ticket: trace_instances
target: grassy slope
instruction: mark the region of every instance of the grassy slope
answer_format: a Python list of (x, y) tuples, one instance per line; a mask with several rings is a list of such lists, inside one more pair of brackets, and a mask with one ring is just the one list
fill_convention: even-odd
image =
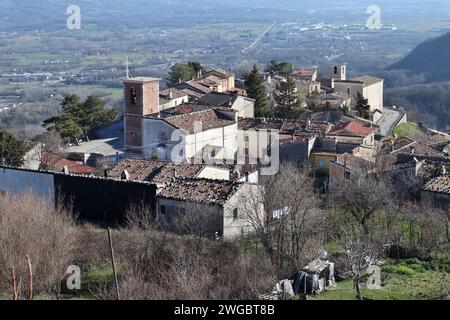
[[(442, 285), (445, 278), (448, 287), (450, 284), (450, 274), (432, 270), (423, 270), (411, 268), (404, 268), (404, 264), (392, 264), (393, 268), (383, 267), (382, 274), (382, 288), (377, 290), (371, 290), (363, 287), (363, 295), (366, 299), (377, 300), (425, 300), (438, 299), (442, 294)], [(337, 287), (325, 292), (320, 295), (308, 297), (311, 300), (356, 300), (354, 288), (351, 280), (345, 280), (338, 283)]]

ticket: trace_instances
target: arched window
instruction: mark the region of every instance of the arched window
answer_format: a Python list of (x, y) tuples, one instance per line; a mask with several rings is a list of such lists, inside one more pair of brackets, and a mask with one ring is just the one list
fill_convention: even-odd
[(131, 104), (135, 105), (137, 102), (137, 97), (136, 90), (133, 86), (130, 90), (130, 100)]

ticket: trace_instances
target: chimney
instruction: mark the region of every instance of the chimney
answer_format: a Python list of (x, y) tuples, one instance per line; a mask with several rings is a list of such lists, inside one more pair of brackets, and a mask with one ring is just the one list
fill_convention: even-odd
[(130, 175), (128, 171), (126, 170), (124, 170), (121, 175), (121, 179), (124, 180), (129, 181), (130, 179)]
[(65, 174), (69, 174), (69, 171), (68, 166), (64, 166), (62, 172)]
[(173, 178), (177, 178), (178, 177), (176, 168), (173, 168)]
[(267, 77), (267, 80), (268, 84), (271, 84), (271, 74), (269, 73)]
[(171, 101), (173, 97), (173, 93), (171, 89), (169, 89), (169, 98)]
[(447, 173), (445, 165), (442, 165), (441, 172), (442, 176), (446, 176)]

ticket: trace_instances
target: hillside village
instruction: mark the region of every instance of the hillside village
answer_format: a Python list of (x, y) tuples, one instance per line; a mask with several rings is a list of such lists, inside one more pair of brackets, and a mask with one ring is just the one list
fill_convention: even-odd
[[(300, 116), (291, 117), (260, 117), (257, 102), (248, 96), (246, 79), (240, 79), (230, 70), (215, 69), (199, 73), (190, 80), (159, 90), (162, 79), (128, 75), (123, 81), (124, 105), (120, 117), (114, 122), (96, 130), (95, 139), (71, 144), (51, 153), (39, 142), (29, 142), (23, 167), (2, 166), (0, 173), (0, 192), (18, 194), (31, 190), (40, 196), (48, 196), (56, 203), (62, 197), (71, 198), (73, 207), (80, 218), (115, 225), (125, 223), (127, 211), (144, 200), (162, 230), (176, 231), (175, 221), (180, 215), (197, 214), (197, 227), (204, 236), (226, 241), (233, 241), (259, 230), (255, 225), (280, 221), (293, 210), (293, 199), (280, 200), (273, 206), (268, 206), (266, 180), (295, 168), (307, 173), (308, 181), (322, 200), (319, 210), (328, 210), (327, 197), (342, 196), (358, 198), (365, 191), (368, 203), (377, 189), (352, 189), (351, 185), (360, 185), (360, 180), (387, 179), (402, 197), (431, 210), (442, 210), (448, 214), (450, 207), (450, 135), (420, 125), (412, 134), (398, 135), (398, 128), (408, 125), (406, 111), (402, 108), (384, 105), (383, 80), (369, 75), (348, 79), (346, 63), (329, 66), (330, 73), (319, 75), (316, 68), (296, 67), (287, 74), (274, 70), (261, 72), (261, 82), (272, 109), (283, 108), (278, 103), (285, 87), (292, 81), (294, 102)], [(309, 291), (321, 292), (334, 285), (333, 265), (326, 255), (307, 265), (302, 272), (315, 275), (321, 288)]]

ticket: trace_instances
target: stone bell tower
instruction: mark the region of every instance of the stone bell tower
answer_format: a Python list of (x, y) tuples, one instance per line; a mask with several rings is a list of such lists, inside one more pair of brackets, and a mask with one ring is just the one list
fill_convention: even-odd
[(124, 80), (124, 99), (125, 103), (124, 110), (124, 139), (125, 149), (134, 152), (141, 152), (143, 145), (143, 117), (158, 113), (159, 101), (159, 78), (139, 77), (135, 78), (128, 78)]

